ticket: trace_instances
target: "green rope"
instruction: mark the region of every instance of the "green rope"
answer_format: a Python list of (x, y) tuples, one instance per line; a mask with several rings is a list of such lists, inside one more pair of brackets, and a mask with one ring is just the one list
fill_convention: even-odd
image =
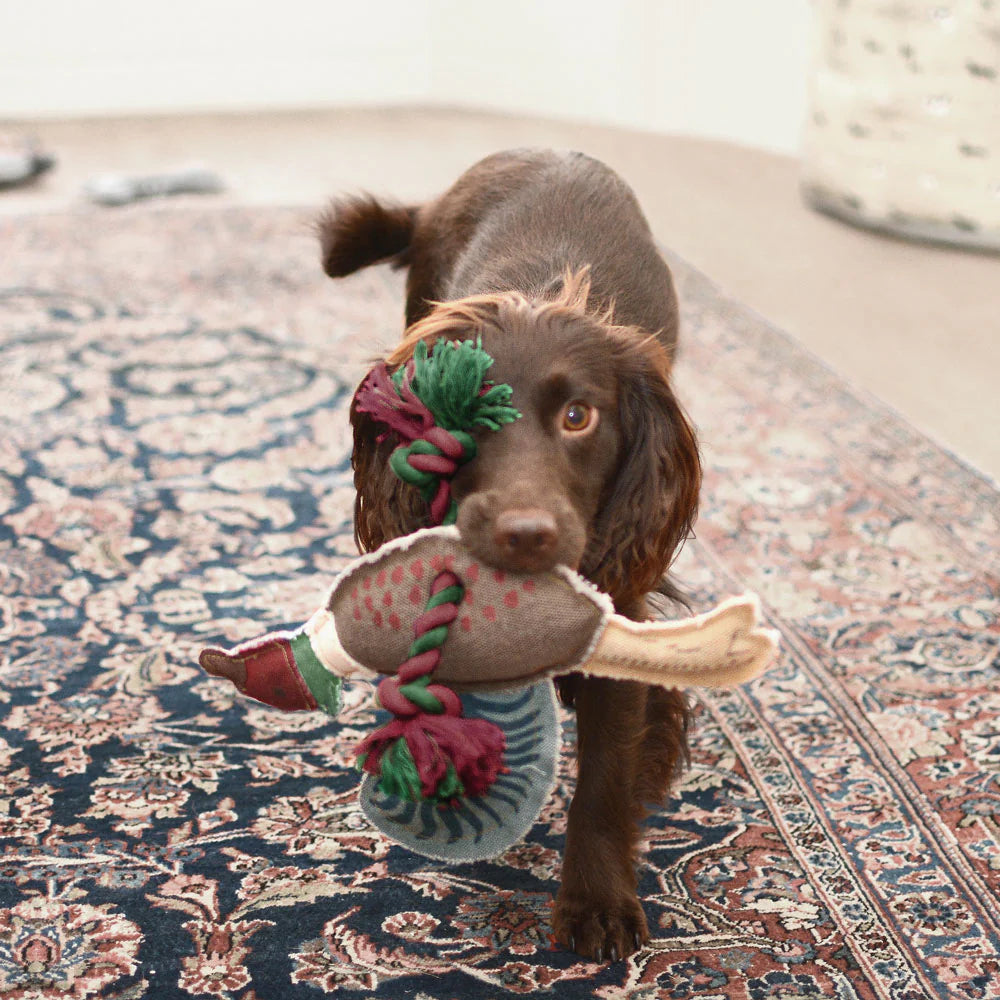
[[(480, 426), (496, 431), (521, 415), (510, 403), (512, 388), (507, 384), (491, 385), (483, 391), (486, 373), (494, 359), (482, 348), (481, 337), (474, 340), (440, 342), (432, 353), (425, 342), (419, 341), (414, 349), (412, 373), (409, 378), (410, 388), (433, 415), (437, 425), (455, 434)], [(392, 377), (398, 391), (402, 388), (406, 367), (397, 370)]]

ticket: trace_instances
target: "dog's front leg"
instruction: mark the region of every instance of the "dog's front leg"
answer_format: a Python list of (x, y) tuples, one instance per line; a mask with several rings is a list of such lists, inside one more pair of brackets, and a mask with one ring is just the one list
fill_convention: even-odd
[(561, 886), (554, 907), (553, 928), (558, 941), (585, 956), (601, 961), (623, 959), (648, 939), (647, 921), (637, 898), (634, 859), (640, 815), (636, 807), (637, 773), (644, 735), (647, 688), (641, 684), (578, 676), (572, 678), (578, 730), (578, 783), (569, 813)]

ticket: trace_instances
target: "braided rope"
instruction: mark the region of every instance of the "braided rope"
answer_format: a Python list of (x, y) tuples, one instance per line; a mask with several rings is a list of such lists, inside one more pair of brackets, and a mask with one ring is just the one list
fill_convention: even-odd
[(398, 478), (418, 489), (429, 507), (431, 521), (435, 524), (453, 524), (457, 516), (457, 505), (451, 495), (451, 480), (461, 464), (476, 456), (476, 444), (471, 435), (463, 431), (449, 431), (439, 427), (432, 427), (409, 444), (397, 447), (390, 456), (390, 466)]
[[(435, 576), (424, 611), (414, 623), (414, 639), (396, 675), (382, 679), (377, 690), (380, 703), (395, 718), (363, 740), (355, 750), (360, 768), (378, 777), (382, 792), (413, 801), (432, 799), (443, 805), (456, 805), (465, 796), (483, 794), (506, 769), (503, 763), (506, 736), (493, 722), (463, 717), (461, 700), (449, 687), (433, 683), (433, 674), (465, 593), (461, 579), (448, 570)], [(392, 377), (383, 363), (374, 369), (356, 394), (355, 405), (394, 432), (401, 443), (390, 455), (390, 466), (399, 479), (417, 488), (428, 504), (432, 524), (454, 524), (458, 507), (451, 495), (451, 480), (460, 465), (476, 456), (476, 443), (467, 429), (442, 426), (437, 417), (462, 412), (469, 423), (495, 430), (520, 415), (509, 404), (509, 386), (485, 386), (482, 375), (492, 362), (479, 345), (466, 342), (429, 360), (426, 346), (418, 345), (416, 359)], [(437, 415), (419, 391), (436, 401)]]
[(409, 649), (407, 658), (399, 667), (396, 675), (384, 678), (378, 686), (378, 694), (383, 707), (401, 719), (411, 717), (421, 711), (433, 714), (460, 715), (461, 704), (456, 694), (447, 687), (431, 684), (431, 675), (440, 661), (442, 647), (448, 636), (449, 626), (458, 617), (458, 606), (463, 599), (465, 590), (459, 578), (451, 571), (442, 571), (432, 582), (431, 595), (426, 603), (424, 612), (414, 623), (414, 639)]

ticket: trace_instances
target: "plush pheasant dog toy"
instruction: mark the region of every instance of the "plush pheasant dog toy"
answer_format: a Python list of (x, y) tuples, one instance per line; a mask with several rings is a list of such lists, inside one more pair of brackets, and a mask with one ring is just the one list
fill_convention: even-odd
[(323, 710), (335, 717), (343, 678), (377, 678), (378, 702), (390, 718), (356, 747), (359, 766), (366, 772), (361, 802), (369, 818), (392, 838), (422, 853), (441, 858), (469, 860), (497, 855), (526, 833), (551, 790), (559, 742), (552, 676), (576, 672), (670, 687), (729, 687), (754, 678), (765, 670), (776, 653), (777, 633), (759, 627), (758, 601), (751, 595), (728, 600), (704, 615), (668, 622), (634, 622), (615, 613), (611, 599), (566, 566), (528, 575), (501, 571), (482, 563), (461, 544), (449, 482), (458, 467), (475, 456), (474, 428), (496, 429), (517, 418), (507, 386), (489, 384), (484, 377), (492, 359), (476, 343), (441, 342), (432, 353), (420, 343), (411, 362), (390, 375), (384, 364), (376, 368), (360, 388), (355, 405), (382, 422), (401, 442), (390, 460), (395, 473), (420, 490), (437, 525), (393, 541), (353, 561), (335, 581), (323, 606), (297, 631), (273, 633), (230, 649), (207, 648), (199, 660), (206, 672), (229, 679), (245, 695), (285, 710)]

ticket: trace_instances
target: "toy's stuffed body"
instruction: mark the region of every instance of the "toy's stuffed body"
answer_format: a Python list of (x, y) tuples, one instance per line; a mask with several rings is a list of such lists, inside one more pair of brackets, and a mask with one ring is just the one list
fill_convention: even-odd
[[(729, 687), (751, 679), (766, 670), (777, 648), (776, 633), (760, 627), (756, 598), (748, 596), (727, 600), (709, 613), (676, 621), (636, 623), (615, 614), (610, 599), (565, 566), (538, 575), (501, 572), (481, 563), (462, 544), (456, 527), (418, 530), (352, 562), (336, 580), (324, 604), (299, 631), (271, 634), (230, 649), (208, 648), (199, 658), (205, 671), (229, 679), (246, 695), (286, 710), (324, 710), (335, 717), (344, 678), (378, 679), (380, 704), (395, 717), (364, 741), (359, 751), (368, 772), (361, 799), (371, 819), (397, 841), (437, 857), (472, 859), (496, 854), (524, 835), (551, 789), (559, 740), (551, 678), (561, 673), (578, 672), (669, 687)], [(434, 807), (441, 802), (457, 806), (453, 816)]]

